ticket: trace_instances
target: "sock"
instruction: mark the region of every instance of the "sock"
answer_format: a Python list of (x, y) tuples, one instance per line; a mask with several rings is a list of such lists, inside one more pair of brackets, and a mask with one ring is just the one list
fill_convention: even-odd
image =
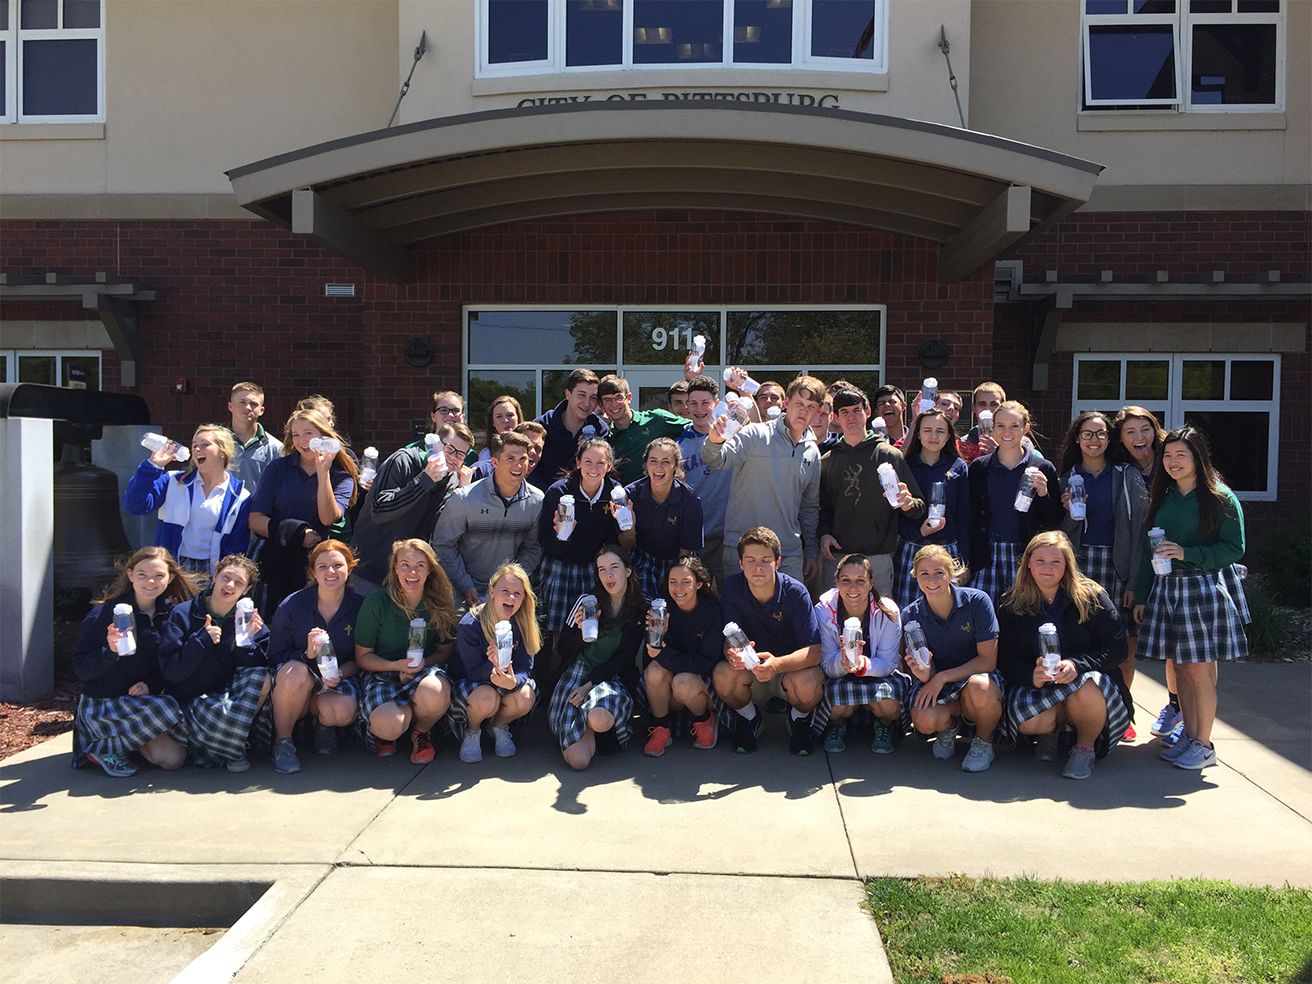
[(1178, 694), (1173, 692), (1168, 692), (1168, 701), (1171, 707), (1178, 712), (1180, 711), (1180, 707)]
[(735, 709), (737, 714), (749, 721), (754, 720), (757, 715), (757, 710), (754, 704), (750, 700), (745, 707), (739, 709)]
[(670, 717), (668, 713), (666, 715), (660, 716), (651, 715), (650, 720), (650, 727), (662, 727), (669, 728), (670, 724)]
[(599, 732), (595, 734), (595, 745), (597, 754), (606, 756), (616, 754), (621, 750), (621, 746), (613, 728), (603, 732)]
[(791, 709), (791, 717), (794, 721), (803, 719), (808, 716), (809, 712), (804, 712), (795, 707)]

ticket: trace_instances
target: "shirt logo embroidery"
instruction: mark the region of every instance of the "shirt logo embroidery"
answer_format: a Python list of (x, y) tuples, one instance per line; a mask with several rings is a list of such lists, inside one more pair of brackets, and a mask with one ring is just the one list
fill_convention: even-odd
[(782, 611), (777, 611), (772, 614), (772, 618), (779, 622), (782, 622)]
[(861, 497), (860, 477), (864, 467), (858, 463), (848, 467), (843, 474), (844, 489), (843, 496), (853, 499), (852, 506), (858, 505)]
[(673, 525), (677, 525), (678, 517), (674, 516), (667, 517), (667, 523)]
[(968, 621), (961, 626), (961, 631), (966, 632), (972, 631), (971, 623)]

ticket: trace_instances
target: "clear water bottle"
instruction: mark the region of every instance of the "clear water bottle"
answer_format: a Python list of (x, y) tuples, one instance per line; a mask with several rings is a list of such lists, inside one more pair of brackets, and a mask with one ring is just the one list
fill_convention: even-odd
[(903, 628), (908, 661), (919, 670), (924, 671), (929, 669), (931, 656), (923, 629), (917, 621), (908, 621)]
[(876, 438), (888, 442), (888, 431), (886, 422), (881, 416), (877, 416), (872, 419), (871, 424), (872, 433)]
[(738, 400), (736, 395), (731, 392), (727, 392), (724, 396), (719, 399), (713, 408), (711, 416), (712, 421), (728, 412), (729, 407)]
[(416, 671), (424, 666), (424, 652), (426, 632), (426, 621), (421, 618), (415, 618), (409, 622), (407, 657), (408, 667)]
[(745, 371), (737, 367), (726, 367), (723, 378), (726, 384), (747, 396), (754, 397), (760, 387), (759, 383), (751, 378)]
[(586, 594), (580, 597), (579, 605), (583, 614), (581, 630), (583, 641), (587, 643), (595, 642), (599, 633), (598, 610), (598, 601), (595, 595)]
[(729, 622), (724, 626), (723, 633), (729, 647), (738, 651), (741, 658), (746, 668), (753, 669), (760, 665), (760, 660), (746, 635), (736, 622)]
[(978, 433), (980, 437), (992, 437), (993, 433), (993, 415), (991, 411), (983, 410), (978, 415)]
[(366, 448), (364, 452), (360, 473), (360, 478), (361, 482), (366, 484), (371, 483), (376, 476), (379, 460), (379, 453), (377, 448), (372, 446)]
[(187, 462), (190, 457), (190, 450), (186, 447), (175, 442), (162, 435), (155, 433), (147, 433), (141, 440), (141, 445), (153, 454), (166, 452), (172, 456), (173, 460), (180, 462)]
[(1068, 481), (1068, 499), (1070, 516), (1074, 520), (1084, 520), (1086, 516), (1085, 484), (1081, 475), (1072, 471)]
[(513, 628), (511, 622), (504, 620), (496, 622), (495, 629), (498, 668), (505, 673), (511, 667), (514, 645)]
[(117, 652), (119, 656), (136, 654), (137, 648), (135, 637), (135, 619), (133, 606), (126, 603), (118, 603), (113, 610), (113, 618), (115, 627), (119, 633), (119, 638), (117, 642)]
[(565, 541), (569, 539), (575, 526), (575, 499), (572, 495), (566, 494), (561, 496), (558, 502), (557, 513), (559, 521), (559, 525), (556, 535), (558, 540)]
[(254, 615), (254, 602), (249, 598), (241, 598), (236, 604), (234, 620), (234, 628), (235, 634), (234, 643), (237, 648), (250, 648), (253, 643), (251, 628)]
[(885, 462), (878, 465), (877, 472), (886, 499), (891, 507), (898, 510), (899, 481), (896, 471), (891, 463)]
[(1014, 507), (1016, 511), (1024, 513), (1029, 511), (1035, 497), (1033, 486), (1033, 475), (1040, 470), (1032, 466), (1025, 469), (1014, 501)]
[(946, 485), (942, 482), (934, 482), (931, 486), (928, 510), (928, 518), (931, 524), (936, 527), (942, 525), (946, 514)]
[(657, 598), (652, 601), (647, 630), (647, 645), (656, 648), (661, 648), (664, 644), (664, 640), (668, 625), (669, 616), (665, 599)]
[(749, 413), (744, 401), (736, 400), (731, 403), (727, 413), (728, 419), (725, 424), (723, 436), (726, 441), (740, 431), (750, 420)]
[(309, 446), (311, 450), (321, 454), (335, 455), (341, 451), (341, 443), (335, 438), (321, 436), (311, 439)]
[(842, 653), (842, 660), (845, 668), (850, 671), (854, 671), (860, 668), (862, 657), (861, 650), (864, 639), (860, 618), (850, 617), (844, 621), (841, 639)]
[(928, 377), (923, 380), (919, 412), (924, 413), (934, 408), (937, 398), (938, 380), (934, 377)]
[(340, 679), (340, 670), (331, 639), (327, 631), (321, 628), (316, 631), (314, 638), (314, 643), (316, 647), (315, 658), (321, 679), (326, 686), (334, 687)]
[(691, 357), (689, 363), (690, 371), (696, 374), (700, 374), (704, 368), (704, 357), (706, 345), (706, 339), (704, 335), (698, 334), (693, 336), (692, 340)]
[(1171, 573), (1173, 568), (1172, 558), (1160, 556), (1155, 552), (1166, 541), (1166, 534), (1164, 529), (1160, 527), (1154, 527), (1148, 531), (1151, 549), (1153, 550), (1152, 567), (1155, 574), (1163, 575)]
[(623, 486), (616, 485), (610, 493), (613, 509), (613, 515), (621, 531), (628, 531), (634, 528), (634, 518), (627, 494)]
[(432, 461), (437, 461), (438, 480), (446, 475), (449, 469), (440, 438), (435, 434), (425, 434), (426, 455), (425, 462)]
[(1044, 669), (1050, 674), (1054, 674), (1061, 659), (1060, 650), (1060, 644), (1056, 627), (1054, 623), (1045, 623), (1039, 626), (1039, 637), (1042, 661)]

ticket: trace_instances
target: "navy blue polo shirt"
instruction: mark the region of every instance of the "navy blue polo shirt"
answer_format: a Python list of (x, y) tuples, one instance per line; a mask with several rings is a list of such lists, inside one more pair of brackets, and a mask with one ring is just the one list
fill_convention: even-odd
[(946, 619), (940, 619), (931, 609), (928, 601), (923, 594), (902, 610), (902, 624), (904, 628), (909, 620), (918, 622), (925, 634), (928, 647), (933, 657), (936, 670), (940, 671), (963, 665), (978, 656), (977, 643), (997, 639), (999, 632), (998, 623), (993, 605), (987, 594), (974, 588), (952, 587), (954, 607)]
[[(609, 510), (611, 489), (619, 483), (609, 474), (603, 479), (596, 502), (590, 502), (582, 491), (580, 476), (577, 472), (555, 483), (545, 492), (539, 519), (539, 539), (544, 555), (560, 562), (591, 566), (599, 550), (608, 543), (618, 542), (618, 527)], [(554, 520), (560, 499), (565, 493), (575, 497), (575, 526), (569, 538), (563, 541), (559, 539), (554, 527)]]
[(698, 495), (681, 480), (676, 479), (664, 502), (659, 503), (652, 497), (649, 478), (644, 478), (625, 487), (634, 510), (636, 546), (649, 556), (659, 560), (672, 560), (677, 558), (681, 549), (697, 552), (703, 545), (702, 507)]
[(1027, 449), (1019, 464), (1011, 470), (1001, 463), (996, 452), (992, 454), (988, 467), (987, 486), (990, 505), (990, 526), (988, 538), (992, 542), (1018, 543), (1022, 538), (1019, 522), (1019, 514), (1015, 508), (1015, 500), (1026, 468), (1033, 465), (1033, 453)]
[(803, 584), (790, 576), (780, 573), (776, 574), (776, 590), (774, 596), (764, 604), (758, 602), (752, 594), (745, 575), (740, 572), (726, 578), (721, 599), (722, 615), (725, 623), (736, 622), (754, 644), (757, 651), (784, 655), (821, 642), (820, 628), (809, 593)]
[(1085, 483), (1086, 503), (1086, 527), (1080, 541), (1086, 545), (1111, 546), (1114, 542), (1113, 470), (1112, 466), (1105, 466), (1099, 476), (1095, 477), (1078, 465), (1074, 470), (1080, 474)]
[(331, 620), (325, 620), (318, 610), (317, 599), (318, 586), (313, 584), (291, 594), (280, 603), (273, 617), (267, 651), (269, 668), (276, 670), (282, 663), (301, 660), (306, 652), (309, 632), (318, 627), (328, 632), (339, 666), (355, 660), (355, 624), (365, 597), (348, 588), (338, 609)]
[[(327, 537), (329, 527), (320, 522), (318, 510), (318, 480), (316, 474), (307, 474), (300, 465), (300, 455), (294, 454), (283, 456), (270, 463), (262, 473), (259, 484), (252, 498), (250, 512), (269, 515), (275, 522), (286, 519), (303, 521), (322, 537)], [(343, 511), (347, 509), (355, 485), (349, 473), (332, 467), (330, 475), (334, 498)]]

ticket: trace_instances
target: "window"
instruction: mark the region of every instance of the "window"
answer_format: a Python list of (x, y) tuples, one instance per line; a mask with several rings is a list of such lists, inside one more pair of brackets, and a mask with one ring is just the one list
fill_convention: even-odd
[(1214, 464), (1242, 500), (1276, 499), (1280, 356), (1155, 355), (1106, 355), (1101, 353), (1075, 355), (1075, 383), (1072, 407), (1073, 415), (1090, 408), (1113, 413), (1125, 404), (1140, 405), (1154, 413), (1168, 430), (1188, 424), (1206, 434)]
[(100, 351), (38, 351), (20, 349), (0, 351), (0, 383), (34, 383), (92, 390), (100, 390), (101, 355)]
[(104, 0), (0, 0), (0, 122), (96, 122), (104, 119)]
[(1121, 109), (1172, 108), (1182, 111), (1207, 112), (1283, 110), (1285, 59), (1285, 12), (1283, 0), (1083, 0), (1083, 109)]
[(710, 66), (821, 68), (879, 73), (887, 70), (887, 0), (479, 0), (478, 69), (479, 77), (611, 69)]

